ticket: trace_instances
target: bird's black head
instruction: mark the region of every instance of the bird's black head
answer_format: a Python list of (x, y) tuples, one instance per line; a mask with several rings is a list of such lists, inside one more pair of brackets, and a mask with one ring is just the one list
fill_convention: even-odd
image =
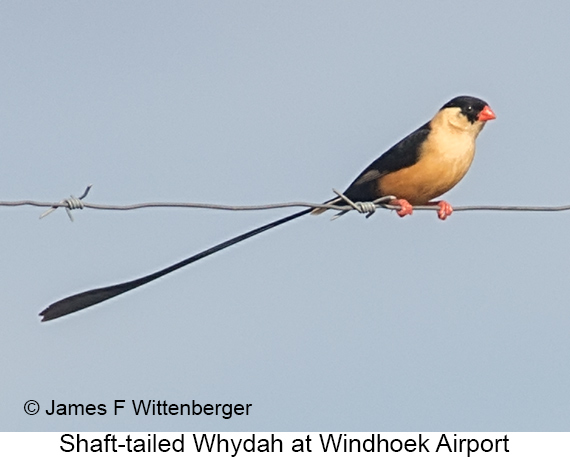
[(460, 108), (462, 114), (466, 116), (469, 121), (473, 124), (477, 121), (487, 121), (495, 118), (494, 113), (486, 102), (478, 98), (469, 96), (458, 96), (446, 103), (441, 109), (452, 108)]

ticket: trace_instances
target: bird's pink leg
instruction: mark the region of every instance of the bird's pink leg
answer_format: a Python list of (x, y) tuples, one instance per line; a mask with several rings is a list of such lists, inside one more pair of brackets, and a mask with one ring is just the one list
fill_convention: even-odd
[(438, 215), (439, 219), (444, 220), (453, 213), (453, 208), (448, 202), (444, 201), (439, 201), (435, 202), (429, 202), (428, 205), (435, 205), (439, 206)]
[(388, 203), (391, 205), (396, 205), (401, 207), (398, 211), (397, 209), (397, 214), (401, 217), (403, 217), (407, 215), (411, 215), (413, 212), (413, 208), (412, 206), (407, 200), (403, 199), (394, 199), (396, 200), (392, 200)]

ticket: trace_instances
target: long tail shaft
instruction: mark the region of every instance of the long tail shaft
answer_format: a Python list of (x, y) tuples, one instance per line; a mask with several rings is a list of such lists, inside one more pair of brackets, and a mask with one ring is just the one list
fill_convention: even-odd
[(64, 298), (50, 305), (39, 314), (42, 316), (42, 321), (49, 321), (83, 309), (99, 303), (141, 286), (186, 266), (247, 239), (309, 213), (312, 209), (307, 209), (267, 224), (230, 239), (192, 256), (163, 269), (143, 277), (123, 283), (101, 288), (90, 290)]

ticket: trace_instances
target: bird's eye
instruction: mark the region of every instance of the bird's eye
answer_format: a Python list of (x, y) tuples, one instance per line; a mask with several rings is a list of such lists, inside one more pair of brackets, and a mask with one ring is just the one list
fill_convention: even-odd
[(473, 111), (473, 107), (472, 106), (468, 106), (467, 108), (467, 112), (471, 112)]

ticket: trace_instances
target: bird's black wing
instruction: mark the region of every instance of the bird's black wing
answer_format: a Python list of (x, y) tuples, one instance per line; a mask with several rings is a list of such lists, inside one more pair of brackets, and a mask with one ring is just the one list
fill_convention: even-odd
[(344, 194), (353, 201), (371, 201), (382, 196), (378, 192), (377, 180), (383, 176), (395, 171), (412, 166), (418, 161), (421, 150), (421, 146), (427, 138), (431, 129), (429, 122), (428, 122), (407, 136), (388, 150), (366, 168), (353, 182), (346, 190)]

